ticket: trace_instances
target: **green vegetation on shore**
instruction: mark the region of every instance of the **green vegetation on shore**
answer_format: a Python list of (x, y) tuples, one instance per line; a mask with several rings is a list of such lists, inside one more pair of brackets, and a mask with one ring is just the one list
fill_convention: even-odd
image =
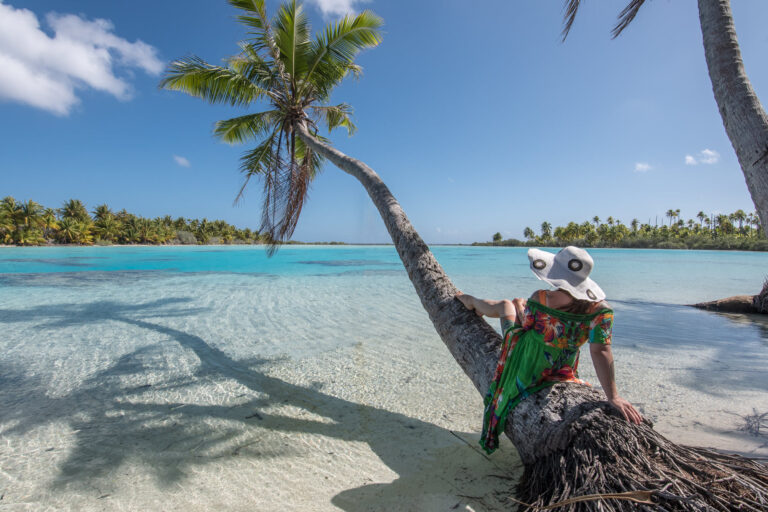
[(0, 244), (12, 244), (24, 246), (35, 246), (53, 244), (105, 245), (118, 244), (181, 244), (185, 245), (204, 244), (261, 244), (270, 242), (269, 236), (248, 228), (239, 229), (221, 220), (174, 218), (168, 216), (151, 219), (131, 214), (124, 210), (115, 213), (105, 204), (99, 205), (90, 214), (81, 200), (73, 199), (66, 202), (58, 209), (47, 208), (31, 200), (20, 202), (9, 196), (0, 201)]
[(501, 233), (494, 234), (491, 242), (476, 242), (471, 245), (490, 246), (545, 246), (560, 247), (568, 245), (576, 245), (582, 247), (653, 248), (666, 249), (703, 249), (768, 251), (768, 243), (756, 213), (745, 213), (742, 209), (730, 214), (707, 215), (702, 210), (696, 215), (696, 219), (683, 220), (680, 216), (680, 209), (666, 211), (667, 224), (662, 220), (661, 225), (642, 224), (637, 219), (633, 219), (628, 226), (609, 216), (604, 223), (596, 215), (592, 220), (580, 223), (570, 222), (565, 226), (552, 227), (550, 223), (545, 221), (541, 225), (539, 234), (529, 227), (525, 228), (523, 234), (525, 241), (514, 239), (503, 239)]

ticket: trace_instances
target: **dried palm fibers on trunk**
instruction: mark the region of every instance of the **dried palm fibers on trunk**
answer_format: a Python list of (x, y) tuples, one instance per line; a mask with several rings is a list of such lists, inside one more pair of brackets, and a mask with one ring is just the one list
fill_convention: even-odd
[[(563, 510), (645, 510), (768, 510), (768, 470), (745, 459), (676, 445), (655, 432), (650, 425), (635, 426), (618, 417), (600, 392), (585, 386), (570, 384), (557, 384), (525, 399), (510, 414), (504, 430), (519, 452), (526, 469), (519, 485), (518, 500), (540, 507), (591, 494), (612, 494), (628, 491), (651, 491), (651, 505), (614, 498), (574, 502), (557, 508)], [(297, 134), (312, 148), (361, 182), (379, 211), (412, 283), (437, 332), (453, 356), (481, 394), (487, 392), (499, 355), (501, 337), (485, 322), (455, 299), (457, 290), (407, 218), (402, 208), (378, 175), (366, 165), (313, 137), (299, 124)], [(511, 496), (510, 509), (515, 506)]]
[(761, 313), (768, 314), (768, 279), (766, 279), (760, 292), (760, 293), (754, 296), (752, 304), (757, 311)]
[[(562, 420), (546, 436), (535, 438), (542, 454), (535, 455), (535, 450), (523, 449), (525, 470), (514, 501), (523, 502), (519, 510), (538, 510), (557, 505), (555, 511), (733, 511), (768, 511), (768, 467), (740, 456), (724, 454), (710, 450), (677, 445), (656, 432), (648, 421), (638, 426), (627, 422), (593, 390), (570, 384), (559, 384), (523, 401), (524, 408), (516, 412), (507, 431), (523, 421), (545, 423), (533, 410), (559, 410)], [(613, 498), (604, 495), (625, 493)]]

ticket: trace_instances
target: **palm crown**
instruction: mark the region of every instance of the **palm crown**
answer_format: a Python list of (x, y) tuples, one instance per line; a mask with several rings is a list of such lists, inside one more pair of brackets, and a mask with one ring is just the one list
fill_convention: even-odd
[(327, 26), (312, 39), (308, 19), (301, 5), (293, 0), (282, 5), (273, 20), (268, 20), (264, 0), (229, 0), (230, 4), (243, 12), (236, 18), (249, 28), (247, 39), (240, 43), (240, 53), (225, 60), (224, 66), (212, 65), (195, 56), (180, 59), (171, 63), (160, 85), (164, 88), (181, 91), (214, 103), (228, 103), (234, 106), (250, 106), (255, 103), (266, 104), (269, 109), (217, 122), (214, 131), (217, 137), (228, 143), (256, 142), (256, 146), (242, 155), (241, 168), (245, 179), (236, 199), (240, 199), (251, 177), (259, 176), (263, 178), (264, 196), (261, 230), (276, 244), (292, 236), (311, 183), (320, 169), (324, 159), (296, 136), (296, 126), (303, 125), (316, 137), (321, 126), (331, 130), (342, 126), (352, 134), (356, 128), (351, 120), (352, 109), (348, 104), (328, 105), (332, 90), (349, 74), (359, 75), (361, 68), (353, 62), (360, 50), (376, 46), (381, 40), (382, 19), (369, 11), (345, 17)]

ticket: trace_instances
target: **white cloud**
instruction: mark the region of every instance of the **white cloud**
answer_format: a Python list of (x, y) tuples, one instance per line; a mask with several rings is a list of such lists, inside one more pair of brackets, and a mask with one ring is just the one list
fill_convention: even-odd
[(131, 88), (128, 82), (115, 74), (114, 66), (139, 68), (152, 75), (160, 74), (164, 65), (157, 57), (156, 49), (142, 41), (130, 42), (115, 35), (113, 23), (102, 19), (89, 21), (76, 15), (49, 13), (45, 20), (54, 33), (53, 38), (42, 30), (37, 16), (31, 10), (15, 8), (0, 1), (0, 69), (4, 70), (0, 78), (0, 98), (22, 103), (46, 110), (58, 115), (66, 115), (79, 101), (75, 91), (88, 87), (108, 93), (123, 101), (131, 98)]
[(634, 171), (637, 172), (646, 172), (649, 170), (653, 168), (650, 164), (642, 162), (637, 162), (635, 165)]
[(708, 164), (714, 164), (718, 162), (721, 155), (716, 151), (708, 149), (703, 149), (698, 155), (698, 159), (690, 155), (686, 155), (685, 160), (686, 165), (696, 165), (697, 163)]
[(714, 164), (718, 162), (720, 157), (719, 153), (716, 151), (708, 149), (704, 149), (700, 154), (699, 161), (705, 164)]
[(324, 16), (342, 16), (348, 14), (354, 14), (356, 11), (355, 4), (362, 3), (367, 3), (368, 0), (309, 0), (309, 2), (316, 5), (320, 9)]
[(174, 160), (179, 166), (184, 167), (190, 167), (190, 162), (187, 158), (180, 156), (176, 155), (172, 155)]

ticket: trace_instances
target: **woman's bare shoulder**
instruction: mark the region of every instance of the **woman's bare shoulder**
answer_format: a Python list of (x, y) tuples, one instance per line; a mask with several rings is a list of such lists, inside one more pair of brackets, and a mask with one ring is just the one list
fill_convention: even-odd
[(602, 301), (598, 303), (594, 309), (597, 311), (605, 309), (613, 309), (611, 305), (606, 301)]

